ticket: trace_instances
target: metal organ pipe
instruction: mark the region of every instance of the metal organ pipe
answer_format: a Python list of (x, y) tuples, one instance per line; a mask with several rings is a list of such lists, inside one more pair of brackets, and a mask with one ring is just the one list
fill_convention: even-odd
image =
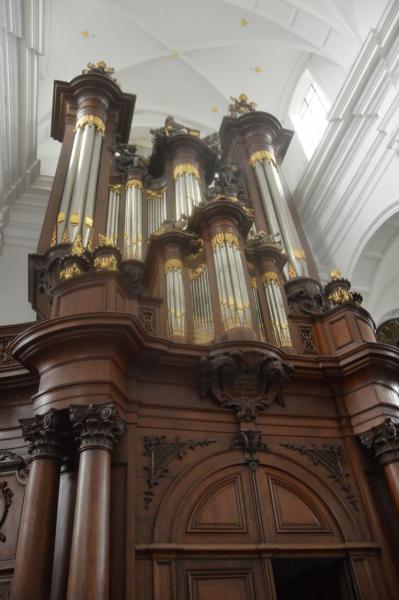
[(74, 242), (80, 237), (83, 246), (89, 246), (92, 231), (98, 173), (103, 136), (105, 132), (105, 124), (99, 117), (91, 115), (85, 115), (76, 122), (75, 135), (59, 212), (57, 219), (55, 243)]
[(209, 283), (206, 265), (202, 264), (196, 268), (190, 270), (191, 290), (193, 305), (194, 343), (209, 343), (214, 337), (214, 327), (211, 306)]
[(217, 284), (222, 317), (223, 326), (225, 330), (238, 326), (251, 327), (251, 316), (249, 306), (249, 299), (245, 281), (238, 239), (233, 233), (222, 232), (215, 235), (212, 240), (212, 244), (215, 261)]
[[(308, 270), (305, 255), (301, 245), (293, 219), (287, 203), (278, 173), (275, 164), (275, 159), (272, 153), (266, 150), (262, 150), (254, 153), (249, 159), (254, 168), (260, 190), (266, 217), (272, 234), (280, 234), (283, 246), (290, 258), (291, 268), (288, 265), (285, 270), (288, 277), (297, 276), (308, 276)], [(291, 270), (294, 269), (295, 273)]]
[(130, 179), (126, 185), (126, 197), (125, 220), (125, 234), (124, 255), (126, 259), (142, 260), (142, 182), (137, 179)]
[(176, 219), (179, 220), (184, 215), (190, 217), (194, 207), (200, 203), (201, 199), (199, 180), (199, 170), (194, 164), (186, 163), (176, 165), (173, 171), (173, 173), (175, 184), (175, 195)]
[(277, 273), (271, 271), (263, 274), (261, 279), (263, 284), (264, 290), (270, 313), (272, 322), (272, 329), (276, 344), (283, 347), (292, 346), (288, 323), (279, 279)]
[(165, 264), (166, 287), (167, 297), (168, 321), (168, 335), (172, 337), (175, 336), (186, 336), (185, 302), (183, 282), (183, 267), (182, 262), (178, 259), (168, 259)]

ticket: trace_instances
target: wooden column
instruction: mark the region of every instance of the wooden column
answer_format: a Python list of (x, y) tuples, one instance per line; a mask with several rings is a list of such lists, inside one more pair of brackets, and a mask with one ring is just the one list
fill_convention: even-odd
[(399, 423), (393, 421), (388, 417), (384, 422), (359, 436), (362, 443), (369, 451), (373, 457), (383, 469), (394, 504), (399, 514)]
[(75, 512), (67, 596), (67, 600), (107, 600), (109, 596), (109, 565), (110, 519), (111, 467), (111, 454), (123, 430), (122, 423), (115, 408), (111, 403), (106, 405), (74, 406), (70, 407), (70, 416), (74, 432), (74, 436), (78, 444), (80, 453)]
[(16, 562), (11, 592), (11, 600), (47, 600), (50, 595), (50, 591), (56, 524), (60, 470), (64, 449), (62, 442), (62, 430), (63, 426), (61, 412), (51, 408), (45, 415), (38, 415), (31, 419), (25, 419), (21, 420), (22, 429), (25, 440), (30, 441), (29, 452), (31, 456), (31, 464), (19, 534), (16, 556)]

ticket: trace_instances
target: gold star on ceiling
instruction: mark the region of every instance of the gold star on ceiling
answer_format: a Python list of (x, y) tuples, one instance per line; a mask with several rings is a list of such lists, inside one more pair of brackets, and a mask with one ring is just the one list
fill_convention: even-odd
[(259, 74), (263, 71), (262, 67), (258, 66), (254, 67), (251, 67), (251, 70), (258, 74)]
[(245, 27), (246, 26), (248, 25), (248, 19), (246, 18), (242, 18), (240, 22), (241, 26)]
[(179, 58), (180, 54), (179, 50), (177, 49), (172, 49), (171, 54), (172, 57), (175, 58)]
[(82, 31), (81, 34), (83, 38), (87, 39), (89, 36), (89, 31), (85, 30), (86, 31)]
[(215, 113), (219, 112), (219, 107), (215, 105), (211, 107), (211, 109), (213, 113)]

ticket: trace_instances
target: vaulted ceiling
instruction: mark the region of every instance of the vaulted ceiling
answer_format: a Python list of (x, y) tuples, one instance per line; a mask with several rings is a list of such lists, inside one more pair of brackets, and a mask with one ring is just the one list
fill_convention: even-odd
[(42, 173), (53, 175), (59, 146), (49, 139), (53, 79), (69, 80), (81, 72), (86, 63), (104, 60), (116, 69), (116, 75), (124, 90), (138, 95), (132, 135), (142, 146), (148, 144), (148, 129), (160, 125), (168, 114), (207, 133), (218, 128), (222, 117), (226, 112), (230, 96), (245, 91), (258, 107), (284, 119), (292, 92), (306, 63), (312, 59), (326, 81), (327, 92), (333, 100), (369, 28), (374, 25), (386, 2), (381, 0), (366, 3), (362, 0), (200, 0), (67, 0), (55, 0), (49, 4), (45, 53), (40, 68), (39, 103), (39, 156), (42, 160)]

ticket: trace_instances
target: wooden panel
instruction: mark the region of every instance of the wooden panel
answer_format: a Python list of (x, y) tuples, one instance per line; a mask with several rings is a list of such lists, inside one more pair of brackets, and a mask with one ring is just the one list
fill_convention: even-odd
[(202, 531), (223, 532), (232, 531), (230, 532), (239, 531), (245, 533), (248, 531), (244, 506), (244, 502), (241, 476), (238, 475), (234, 477), (217, 483), (207, 491), (197, 504), (192, 513), (187, 530), (189, 532)]
[(112, 465), (111, 493), (111, 528), (110, 551), (110, 600), (123, 600), (125, 597), (125, 573), (126, 531), (125, 527), (126, 519), (126, 470), (125, 465)]
[(315, 504), (297, 490), (293, 488), (286, 483), (270, 477), (268, 479), (272, 501), (273, 513), (276, 531), (279, 533), (311, 532), (332, 533), (320, 512)]
[[(21, 484), (14, 473), (5, 474), (0, 477), (0, 484), (2, 487), (2, 491), (0, 495), (0, 520), (4, 515), (4, 521), (1, 527), (1, 533), (4, 537), (0, 543), (0, 568), (8, 561), (14, 560), (22, 510), (23, 502), (25, 491), (25, 485)], [(10, 503), (7, 509), (5, 505), (4, 495), (9, 496)]]
[(157, 600), (175, 600), (176, 596), (175, 579), (174, 564), (174, 560), (166, 559), (159, 559), (154, 562), (154, 598)]
[(178, 573), (176, 599), (181, 600), (272, 600), (273, 596), (268, 593), (265, 578), (265, 571), (262, 570), (261, 561), (254, 559), (235, 559), (211, 558), (207, 557), (203, 559), (178, 561), (177, 565)]
[(341, 349), (349, 345), (354, 342), (353, 337), (348, 325), (347, 320), (345, 314), (335, 320), (330, 322), (330, 329), (334, 345), (336, 350)]

